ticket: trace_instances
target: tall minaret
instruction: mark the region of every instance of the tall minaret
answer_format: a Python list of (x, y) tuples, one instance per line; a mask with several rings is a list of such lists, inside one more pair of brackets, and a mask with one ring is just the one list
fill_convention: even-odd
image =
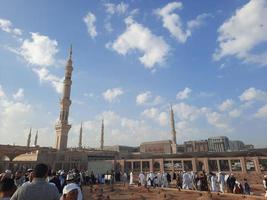
[(67, 148), (68, 137), (68, 133), (72, 125), (68, 124), (69, 108), (71, 104), (70, 96), (71, 90), (71, 86), (72, 82), (71, 78), (73, 69), (72, 64), (72, 47), (71, 45), (69, 53), (69, 57), (65, 68), (65, 77), (64, 81), (63, 94), (62, 98), (60, 102), (60, 115), (59, 120), (55, 126), (56, 134), (56, 141), (55, 148), (59, 150), (66, 150)]
[(31, 134), (32, 128), (30, 128), (30, 131), (28, 135), (27, 142), (27, 147), (30, 147), (31, 139)]
[(102, 118), (101, 132), (101, 136), (100, 145), (100, 149), (103, 150), (104, 150), (104, 121)]
[(177, 147), (176, 136), (175, 123), (174, 119), (174, 115), (172, 107), (172, 105), (170, 105), (170, 123), (171, 127), (172, 141), (171, 140), (172, 153), (177, 153)]
[(34, 144), (35, 148), (37, 146), (38, 134), (38, 129), (35, 136)]
[(82, 121), (81, 123), (80, 129), (79, 142), (78, 146), (81, 150), (82, 146), (82, 132), (83, 130), (82, 125)]

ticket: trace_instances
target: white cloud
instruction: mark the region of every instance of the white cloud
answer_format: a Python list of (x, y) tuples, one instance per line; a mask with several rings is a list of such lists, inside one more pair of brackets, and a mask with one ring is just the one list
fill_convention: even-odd
[(220, 111), (226, 111), (232, 108), (234, 104), (234, 101), (231, 99), (227, 99), (221, 103), (218, 108), (219, 108)]
[(177, 93), (176, 98), (180, 100), (187, 99), (192, 91), (190, 88), (186, 87), (185, 89)]
[(164, 62), (170, 49), (167, 43), (162, 38), (155, 35), (147, 28), (140, 24), (136, 22), (130, 17), (125, 20), (127, 27), (124, 33), (123, 33), (112, 43), (107, 43), (107, 47), (111, 48), (121, 55), (125, 55), (130, 52), (136, 50), (140, 51), (143, 55), (139, 59), (144, 66), (149, 69), (153, 69), (156, 64), (160, 64)]
[(28, 122), (29, 118), (32, 114), (33, 110), (32, 111), (32, 106), (29, 104), (24, 103), (11, 100), (6, 96), (5, 97), (5, 98), (0, 99), (0, 126), (1, 142), (4, 141), (8, 141), (10, 145), (12, 140), (15, 142), (20, 140), (25, 136), (22, 133), (24, 129)]
[(257, 112), (254, 116), (258, 118), (267, 118), (267, 104), (265, 105), (260, 108), (259, 108)]
[(112, 88), (114, 89), (109, 89), (102, 93), (103, 96), (105, 100), (107, 100), (109, 102), (113, 102), (118, 99), (118, 97), (122, 95), (124, 93), (122, 89), (120, 88)]
[(262, 65), (267, 65), (267, 49), (265, 48), (263, 52), (253, 54), (253, 50), (259, 45), (267, 41), (267, 4), (266, 0), (251, 0), (241, 8), (236, 10), (235, 14), (221, 25), (218, 30), (219, 34), (218, 38), (219, 46), (213, 55), (214, 60), (219, 60), (226, 56), (235, 56), (240, 59), (246, 62), (258, 63)]
[(119, 14), (120, 15), (126, 13), (129, 7), (129, 5), (124, 3), (125, 2), (122, 2), (118, 4), (117, 5), (112, 3), (105, 3), (104, 6), (106, 10), (107, 13), (111, 15), (115, 14)]
[(229, 116), (233, 118), (236, 118), (240, 116), (242, 112), (242, 110), (240, 109), (235, 109), (230, 111), (229, 112)]
[(5, 19), (1, 19), (0, 17), (0, 29), (5, 32), (13, 34), (14, 36), (18, 36), (22, 35), (22, 31), (20, 29), (16, 28), (14, 28), (12, 22), (8, 20)]
[(17, 92), (14, 94), (13, 93), (13, 98), (17, 100), (22, 99), (24, 96), (24, 89), (20, 88), (19, 88)]
[(222, 128), (226, 130), (229, 130), (228, 120), (227, 122), (226, 118), (222, 117), (224, 116), (216, 112), (210, 112), (206, 114), (207, 119), (208, 123), (209, 123), (214, 126), (218, 128)]
[(205, 13), (198, 15), (196, 18), (187, 22), (187, 26), (190, 32), (192, 32), (192, 30), (197, 28), (203, 25), (206, 19), (206, 18), (211, 17), (212, 17), (212, 15)]
[(48, 83), (55, 89), (57, 93), (61, 94), (63, 91), (63, 79), (65, 78), (60, 78), (52, 74), (51, 73), (47, 68), (36, 68), (32, 70), (38, 75), (38, 76), (41, 83), (43, 82), (47, 82)]
[[(159, 127), (155, 128), (145, 121), (121, 116), (117, 113), (113, 111), (109, 110), (110, 111), (105, 111), (91, 120), (83, 122), (84, 126), (83, 129), (87, 136), (88, 137), (84, 137), (84, 142), (85, 146), (98, 147), (100, 146), (101, 121), (101, 119), (104, 118), (105, 131), (104, 138), (104, 146), (120, 144), (135, 146), (138, 146), (140, 143), (145, 141), (160, 140), (166, 139), (166, 137), (172, 137)], [(73, 135), (70, 140), (71, 145), (77, 146), (78, 142), (78, 135), (79, 131), (80, 123), (74, 123), (69, 135)]]
[(160, 16), (162, 19), (163, 23), (163, 27), (167, 29), (176, 39), (179, 42), (183, 43), (191, 36), (192, 32), (192, 30), (198, 27), (203, 24), (205, 18), (206, 18), (211, 15), (205, 13), (200, 15), (196, 17), (196, 19), (188, 21), (187, 23), (187, 27), (183, 27), (183, 24), (181, 19), (179, 15), (173, 12), (177, 9), (180, 10), (183, 8), (183, 4), (180, 2), (171, 2), (162, 8), (155, 11), (156, 15)]
[(38, 75), (40, 82), (46, 82), (50, 84), (58, 93), (62, 93), (63, 82), (63, 78), (59, 78), (59, 77), (51, 73), (51, 71), (47, 68), (52, 67), (54, 68), (63, 65), (63, 60), (57, 59), (55, 57), (58, 51), (58, 44), (56, 40), (51, 39), (47, 36), (43, 35), (39, 33), (31, 33), (31, 38), (23, 40), (22, 45), (16, 49), (12, 48), (8, 48), (10, 51), (19, 55), (31, 66), (33, 71)]
[(86, 16), (83, 19), (83, 20), (87, 27), (88, 34), (89, 34), (91, 38), (95, 38), (98, 34), (96, 30), (96, 26), (95, 25), (96, 19), (95, 15), (91, 12), (88, 12)]
[(181, 103), (175, 104), (173, 105), (173, 109), (175, 113), (176, 116), (181, 120), (188, 120), (192, 121), (194, 120), (202, 114), (208, 111), (206, 109), (205, 107), (199, 108), (196, 107), (182, 102)]
[(145, 91), (147, 92), (141, 93), (138, 95), (137, 95), (136, 99), (136, 103), (139, 105), (143, 105), (147, 103), (147, 102), (151, 97), (152, 96), (150, 91)]
[[(5, 98), (0, 98), (0, 127), (1, 143), (6, 144), (13, 144), (13, 143), (21, 145), (26, 145), (27, 136), (29, 132), (30, 127), (32, 127), (34, 132), (39, 128), (39, 137), (38, 144), (42, 145), (51, 146), (54, 144), (54, 138), (50, 135), (54, 136), (54, 128), (53, 130), (54, 122), (54, 117), (51, 117), (50, 114), (46, 114), (47, 110), (40, 108), (43, 107), (39, 105), (37, 106), (27, 103), (20, 99), (10, 98), (14, 96), (9, 97), (5, 94)], [(35, 117), (37, 116), (43, 116), (41, 117)]]
[(150, 91), (146, 91), (146, 92), (141, 93), (137, 95), (136, 100), (137, 105), (157, 105), (163, 102), (163, 98), (160, 96), (153, 97), (152, 93)]
[(48, 36), (42, 35), (38, 33), (31, 33), (31, 39), (25, 39), (22, 44), (22, 45), (19, 50), (19, 53), (29, 64), (44, 67), (50, 66), (55, 64), (55, 55), (58, 51), (58, 44), (56, 40), (51, 40)]
[(0, 99), (3, 98), (7, 97), (6, 96), (6, 95), (2, 87), (2, 85), (0, 85)]
[(241, 95), (240, 97), (239, 95), (239, 99), (242, 101), (256, 101), (254, 100), (262, 101), (266, 101), (267, 99), (267, 92), (263, 91), (259, 89), (253, 88), (255, 87), (250, 87), (250, 88), (245, 90)]
[(158, 123), (162, 126), (163, 126), (167, 125), (168, 119), (168, 114), (165, 112), (160, 112), (158, 108), (153, 107), (152, 108), (146, 109), (142, 112), (142, 116), (147, 117), (145, 118), (151, 119)]

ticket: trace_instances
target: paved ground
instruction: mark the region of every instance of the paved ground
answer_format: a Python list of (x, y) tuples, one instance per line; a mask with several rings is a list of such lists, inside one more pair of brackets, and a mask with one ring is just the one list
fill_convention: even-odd
[(83, 190), (84, 196), (86, 200), (105, 200), (109, 199), (114, 200), (168, 200), (224, 200), (239, 200), (243, 199), (250, 200), (255, 200), (266, 199), (262, 197), (252, 196), (235, 195), (231, 194), (219, 194), (215, 193), (211, 194), (211, 195), (205, 192), (189, 191), (179, 191), (176, 189), (162, 189), (158, 188), (149, 190), (145, 188), (133, 186), (128, 186), (124, 187), (120, 184), (115, 184), (113, 188), (110, 186), (104, 185), (100, 185), (102, 186), (97, 185), (92, 188), (88, 187), (84, 187)]

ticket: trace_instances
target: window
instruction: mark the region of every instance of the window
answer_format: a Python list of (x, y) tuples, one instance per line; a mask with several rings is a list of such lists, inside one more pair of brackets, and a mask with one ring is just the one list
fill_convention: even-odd
[(140, 165), (140, 161), (137, 161), (133, 162), (133, 171), (135, 171), (139, 172), (141, 170)]
[(209, 171), (218, 171), (218, 169), (217, 160), (209, 160), (208, 163), (209, 167)]
[(172, 163), (172, 161), (164, 161), (164, 170), (169, 171), (171, 171), (173, 166)]
[(241, 164), (240, 160), (231, 160), (230, 163), (231, 161), (231, 165), (232, 171), (241, 171), (242, 170), (241, 165)]
[(246, 160), (246, 170), (249, 171), (255, 171), (255, 165), (253, 160)]
[(184, 161), (184, 170), (187, 171), (192, 171), (192, 161)]
[(155, 161), (153, 165), (154, 172), (155, 171), (160, 171), (160, 163), (156, 161)]
[(149, 171), (150, 169), (149, 161), (142, 161), (142, 171)]
[(219, 160), (220, 170), (223, 171), (230, 171), (229, 163), (228, 160)]
[(261, 171), (267, 171), (267, 159), (259, 159), (259, 162)]
[(125, 168), (127, 172), (130, 171), (132, 171), (132, 167), (131, 162), (126, 162), (125, 164)]
[(173, 161), (174, 170), (182, 170), (183, 169), (182, 162), (183, 161), (175, 161), (177, 160)]
[(203, 171), (204, 169), (204, 163), (201, 161), (197, 161), (196, 163), (197, 167), (196, 165), (197, 169), (197, 171)]

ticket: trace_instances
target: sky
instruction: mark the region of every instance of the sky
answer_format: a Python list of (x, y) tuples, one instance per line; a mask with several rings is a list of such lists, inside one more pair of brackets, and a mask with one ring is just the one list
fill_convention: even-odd
[(14, 1), (2, 0), (0, 10), (0, 144), (12, 144), (25, 145), (30, 128), (32, 128), (32, 142), (37, 129), (39, 133), (38, 144), (42, 146), (54, 146), (55, 140), (54, 126), (59, 116), (59, 102), (62, 95), (62, 84), (66, 62), (70, 45), (73, 46), (73, 70), (70, 114), (69, 119), (72, 126), (69, 133), (68, 147), (77, 147), (80, 125), (83, 121), (83, 147), (100, 147), (101, 118), (105, 120), (105, 145), (121, 145), (138, 146), (141, 142), (170, 139), (169, 107), (171, 103), (174, 111), (177, 136), (177, 143), (181, 145), (184, 141), (205, 139), (209, 137), (225, 135), (232, 140), (241, 140), (248, 144), (253, 144), (257, 147), (266, 147), (267, 115), (267, 0), (226, 0), (222, 1), (206, 0), (200, 1), (188, 0), (184, 1), (136, 0), (122, 1), (92, 0), (88, 1), (76, 0), (65, 1), (27, 0)]

